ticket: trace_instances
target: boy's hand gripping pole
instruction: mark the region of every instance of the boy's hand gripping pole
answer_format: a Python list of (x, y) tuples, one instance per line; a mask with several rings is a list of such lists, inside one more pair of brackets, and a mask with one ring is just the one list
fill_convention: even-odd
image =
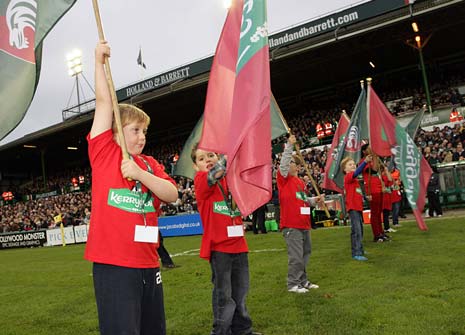
[[(126, 143), (124, 137), (121, 120), (119, 108), (115, 90), (113, 81), (111, 73), (110, 64), (108, 57), (105, 57), (105, 72), (107, 80), (112, 101), (114, 118), (117, 129), (118, 134), (117, 134), (120, 145), (122, 152), (123, 159), (129, 159), (129, 155), (127, 151)], [(93, 0), (93, 6), (99, 37), (101, 41), (105, 40), (99, 11), (98, 2), (97, 0)]]

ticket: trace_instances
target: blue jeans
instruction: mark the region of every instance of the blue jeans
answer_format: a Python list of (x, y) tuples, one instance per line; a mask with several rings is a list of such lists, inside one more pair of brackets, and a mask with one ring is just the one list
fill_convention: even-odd
[(292, 228), (283, 228), (282, 231), (284, 237), (287, 245), (288, 259), (288, 267), (287, 288), (290, 289), (295, 286), (304, 286), (308, 281), (306, 270), (307, 265), (311, 252), (311, 240), (309, 230), (305, 230)]
[(232, 254), (215, 251), (213, 251), (210, 258), (212, 273), (213, 290), (212, 295), (213, 319), (213, 329), (210, 335), (240, 335), (251, 334), (252, 330), (252, 322), (246, 307), (246, 297), (249, 287), (248, 253), (244, 253)]
[(98, 263), (93, 263), (93, 278), (98, 314), (100, 331), (101, 335), (165, 335), (166, 331), (162, 284), (159, 268), (130, 268)]
[(351, 223), (351, 240), (352, 256), (362, 256), (364, 253), (362, 242), (363, 238), (363, 229), (362, 212), (354, 210), (349, 210), (349, 216)]
[(401, 203), (401, 201), (397, 202), (392, 203), (392, 216), (393, 224), (394, 226), (399, 224), (399, 218)]

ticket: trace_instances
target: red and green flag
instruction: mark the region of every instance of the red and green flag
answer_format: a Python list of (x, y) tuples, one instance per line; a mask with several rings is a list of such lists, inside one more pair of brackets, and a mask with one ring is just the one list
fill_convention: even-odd
[(352, 113), (348, 127), (345, 133), (338, 142), (339, 144), (333, 148), (332, 160), (333, 160), (328, 172), (328, 178), (334, 182), (340, 190), (344, 188), (344, 174), (340, 166), (342, 160), (347, 157), (351, 157), (357, 164), (361, 158), (361, 147), (363, 143), (368, 137), (368, 132), (367, 134), (368, 126), (366, 116), (366, 91), (363, 86), (359, 97)]
[(400, 126), (369, 84), (368, 86), (368, 97), (367, 102), (370, 125), (370, 144), (373, 151), (380, 156), (389, 156), (394, 155), (395, 162), (400, 172), (401, 178), (408, 201), (412, 209), (417, 222), (418, 227), (422, 230), (428, 230), (422, 216), (422, 212), (424, 208), (427, 191), (427, 187), (432, 171), (428, 163), (419, 151), (414, 141), (404, 128)]
[(0, 113), (0, 140), (9, 134), (22, 120), (33, 98), (39, 79), (41, 63), (42, 43), (48, 33), (65, 13), (72, 7), (76, 0), (42, 0), (38, 1), (32, 0), (7, 0), (0, 3), (0, 99), (2, 106)]
[(228, 159), (227, 178), (229, 188), (242, 214), (249, 214), (270, 200), (272, 188), (271, 177), (271, 159), (270, 80), (266, 1), (262, 0), (249, 1), (233, 0), (217, 47), (211, 71), (204, 114), (204, 124), (199, 147), (206, 150), (227, 154)]
[(338, 123), (327, 157), (326, 166), (325, 166), (323, 183), (322, 187), (325, 189), (332, 190), (343, 194), (343, 187), (338, 187), (341, 183), (339, 180), (338, 184), (333, 178), (332, 180), (329, 176), (340, 177), (342, 175), (334, 176), (334, 172), (336, 169), (336, 160), (338, 152), (339, 147), (342, 147), (344, 139), (350, 124), (350, 119), (347, 114), (343, 112)]
[[(202, 133), (204, 116), (202, 115), (189, 136), (185, 143), (174, 168), (174, 175), (187, 177), (194, 180), (195, 172), (193, 168), (191, 156), (191, 152), (195, 144), (200, 140)], [(270, 103), (271, 131), (271, 140), (276, 139), (289, 132), (287, 124), (283, 118), (279, 107), (273, 96), (272, 97)]]

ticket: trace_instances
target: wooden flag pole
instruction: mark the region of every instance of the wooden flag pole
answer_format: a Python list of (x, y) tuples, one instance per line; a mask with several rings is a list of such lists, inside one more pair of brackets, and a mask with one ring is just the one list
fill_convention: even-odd
[[(128, 154), (122, 126), (119, 107), (115, 89), (111, 73), (109, 58), (105, 56), (105, 72), (111, 96), (113, 108), (113, 112), (118, 134), (117, 134), (120, 146), (122, 150), (123, 159), (129, 159), (129, 154)], [(96, 22), (98, 31), (99, 38), (102, 42), (105, 40), (99, 11), (98, 0), (93, 0), (93, 5)]]

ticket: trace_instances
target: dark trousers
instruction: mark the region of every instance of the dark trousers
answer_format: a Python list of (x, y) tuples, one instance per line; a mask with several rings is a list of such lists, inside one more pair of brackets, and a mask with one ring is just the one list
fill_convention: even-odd
[(389, 219), (391, 211), (387, 209), (383, 209), (383, 219), (384, 229), (385, 231), (389, 229), (390, 229)]
[(349, 214), (351, 225), (351, 240), (352, 256), (364, 256), (364, 251), (362, 243), (363, 237), (363, 225), (362, 212), (354, 210), (349, 210)]
[(441, 207), (439, 193), (435, 192), (429, 192), (427, 193), (428, 203), (428, 209), (429, 213), (428, 213), (430, 217), (433, 217), (435, 211), (437, 216), (438, 215), (442, 215), (442, 209)]
[(165, 266), (174, 265), (173, 261), (164, 245), (163, 238), (161, 233), (159, 233), (159, 246), (157, 250), (158, 255), (159, 255), (162, 265)]
[(252, 220), (252, 228), (254, 233), (257, 234), (259, 229), (262, 233), (266, 233), (265, 220), (265, 205), (263, 205), (255, 210), (253, 213)]
[(392, 215), (393, 225), (395, 226), (399, 224), (399, 219), (401, 203), (400, 201), (398, 202), (396, 202), (392, 203)]
[(93, 279), (98, 313), (100, 333), (104, 335), (165, 335), (166, 331), (162, 284), (159, 268), (136, 269), (97, 263), (93, 264)]
[(214, 251), (211, 255), (211, 263), (213, 290), (212, 295), (213, 319), (213, 329), (210, 335), (236, 335), (251, 334), (252, 322), (246, 307), (246, 298), (249, 287), (248, 255), (245, 253), (232, 254)]

